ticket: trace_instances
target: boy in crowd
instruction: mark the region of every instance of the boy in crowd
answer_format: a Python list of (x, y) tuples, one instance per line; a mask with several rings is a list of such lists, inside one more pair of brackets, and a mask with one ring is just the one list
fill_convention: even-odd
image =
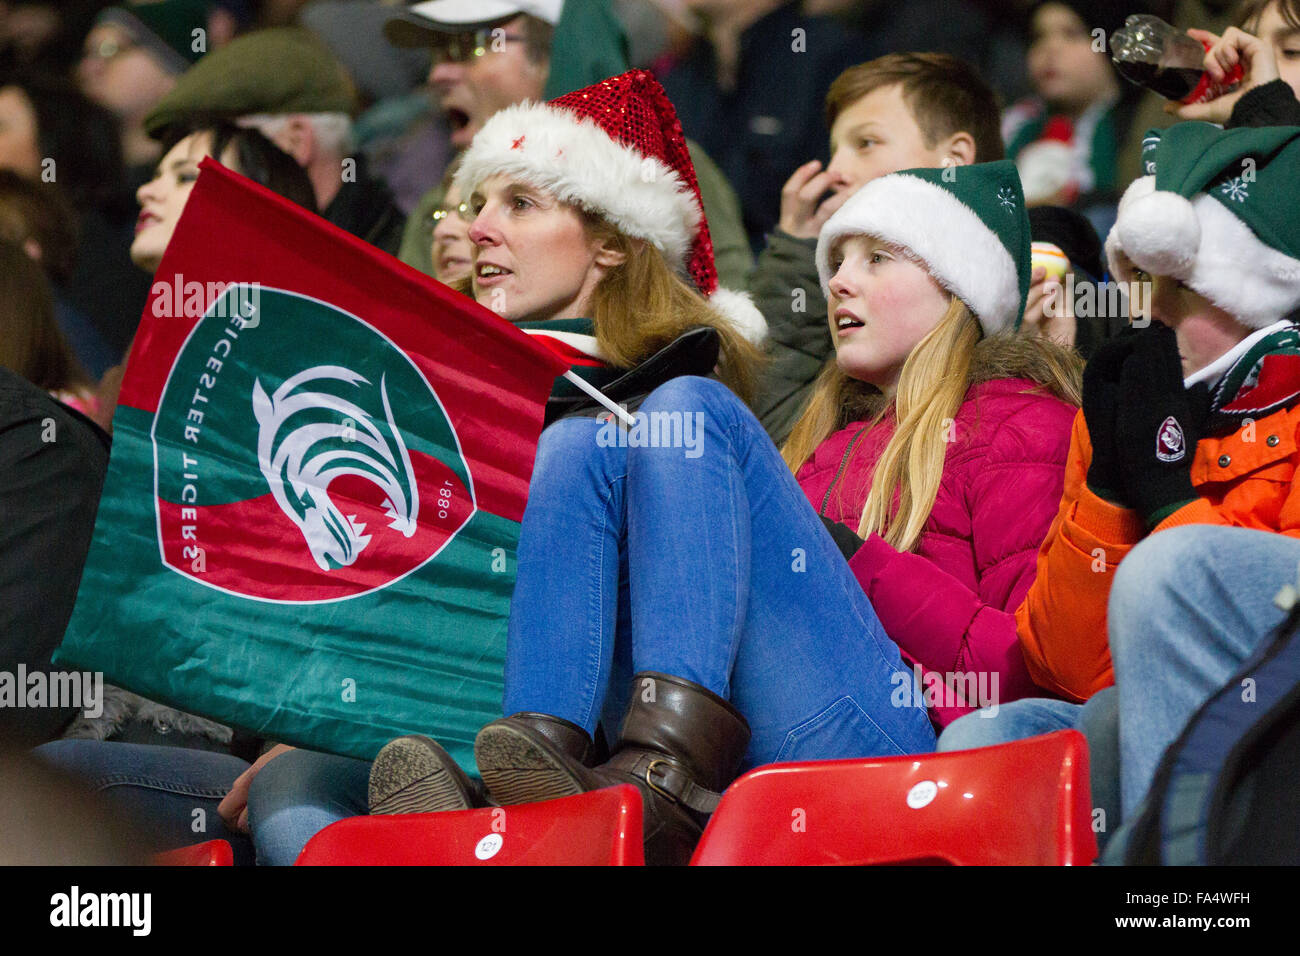
[(1207, 123), (1187, 123), (1147, 134), (1144, 161), (1148, 174), (1129, 187), (1106, 245), (1112, 271), (1121, 281), (1145, 283), (1153, 326), (1113, 340), (1087, 365), (1059, 514), (1040, 550), (1037, 578), (1017, 612), (1018, 633), (1030, 672), (1038, 685), (1069, 700), (1028, 699), (1003, 706), (995, 719), (961, 718), (942, 734), (940, 750), (966, 749), (1082, 725), (1095, 752), (1113, 765), (1118, 735), (1120, 797), (1095, 791), (1093, 800), (1130, 820), (1146, 793), (1161, 755), (1193, 712), (1231, 675), (1282, 616), (1267, 600), (1295, 575), (1297, 545), (1280, 537), (1300, 538), (1300, 497), (1296, 490), (1300, 415), (1300, 233), (1288, 200), (1300, 175), (1300, 127), (1221, 130)]
[(1004, 157), (996, 95), (971, 66), (946, 54), (897, 52), (853, 67), (840, 74), (831, 85), (826, 103), (832, 158), (824, 170), (817, 159), (798, 168), (782, 188), (780, 220), (760, 255), (749, 289), (768, 324), (770, 363), (756, 409), (760, 421), (778, 445), (788, 436), (834, 346), (826, 330), (826, 306), (815, 262), (816, 239), (822, 226), (853, 192), (872, 179), (904, 169), (989, 162)]

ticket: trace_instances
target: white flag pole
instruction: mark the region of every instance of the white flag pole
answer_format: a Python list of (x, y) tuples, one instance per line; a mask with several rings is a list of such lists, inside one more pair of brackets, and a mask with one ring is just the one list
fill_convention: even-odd
[(616, 404), (599, 390), (576, 374), (571, 369), (564, 373), (563, 377), (575, 385), (596, 401), (616, 415), (629, 429), (635, 425), (635, 420), (624, 408)]

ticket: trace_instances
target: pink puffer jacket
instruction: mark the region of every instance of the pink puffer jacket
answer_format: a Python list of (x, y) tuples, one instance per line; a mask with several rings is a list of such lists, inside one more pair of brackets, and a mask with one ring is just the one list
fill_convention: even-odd
[[(1045, 695), (1030, 679), (1017, 639), (1015, 611), (1034, 579), (1037, 551), (1059, 506), (1075, 408), (1026, 378), (1001, 378), (972, 385), (955, 420), (955, 438), (949, 448), (935, 505), (915, 553), (901, 554), (873, 534), (849, 562), (888, 635), (899, 645), (907, 662), (919, 664), (924, 672), (965, 675), (929, 712), (940, 728), (978, 705), (961, 693), (963, 687), (979, 687), (978, 694), (1002, 704), (1023, 697)], [(871, 432), (859, 421), (827, 438), (798, 472), (797, 479), (817, 511), (856, 530), (874, 468), (894, 429), (888, 417)], [(927, 675), (923, 684), (938, 688)]]

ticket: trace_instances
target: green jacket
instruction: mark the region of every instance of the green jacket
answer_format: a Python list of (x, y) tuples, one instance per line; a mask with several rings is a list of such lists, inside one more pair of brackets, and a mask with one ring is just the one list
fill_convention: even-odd
[(815, 262), (816, 239), (798, 239), (778, 229), (769, 234), (767, 244), (759, 257), (749, 286), (752, 299), (768, 323), (768, 364), (765, 368), (755, 408), (760, 421), (774, 442), (779, 445), (785, 440), (802, 411), (818, 375), (834, 352), (827, 322), (827, 302), (823, 294)]
[[(714, 248), (715, 263), (721, 287), (739, 290), (745, 289), (753, 261), (742, 222), (739, 202), (734, 191), (719, 169), (696, 143), (688, 141)], [(427, 274), (432, 275), (432, 253), (433, 211), (441, 206), (444, 191), (439, 185), (425, 193), (407, 220), (398, 256), (402, 261)]]

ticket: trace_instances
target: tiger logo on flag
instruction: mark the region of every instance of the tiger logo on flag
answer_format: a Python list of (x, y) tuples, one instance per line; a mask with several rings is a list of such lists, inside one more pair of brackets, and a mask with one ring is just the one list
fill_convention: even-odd
[(269, 397), (260, 380), (254, 380), (253, 407), (259, 426), (258, 454), (260, 467), (279, 506), (298, 526), (319, 568), (327, 571), (352, 564), (371, 539), (355, 515), (345, 515), (328, 496), (329, 481), (337, 475), (356, 475), (376, 484), (385, 495), (383, 504), (390, 528), (409, 538), (415, 533), (419, 507), (419, 493), (406, 447), (395, 422), (383, 378), (378, 385), (387, 427), (380, 429), (361, 406), (328, 390), (331, 385), (341, 382), (355, 390), (370, 384), (364, 376), (341, 366), (316, 366), (290, 377)]
[[(476, 514), (474, 482), (454, 428), (433, 387), (412, 358), (362, 318), (324, 301), (283, 290), (260, 288), (255, 322), (213, 301), (175, 358), (153, 424), (159, 545), (164, 564), (197, 582), (255, 599), (290, 602), (338, 601), (386, 587), (438, 556)], [(240, 287), (232, 284), (224, 295), (240, 295)]]

